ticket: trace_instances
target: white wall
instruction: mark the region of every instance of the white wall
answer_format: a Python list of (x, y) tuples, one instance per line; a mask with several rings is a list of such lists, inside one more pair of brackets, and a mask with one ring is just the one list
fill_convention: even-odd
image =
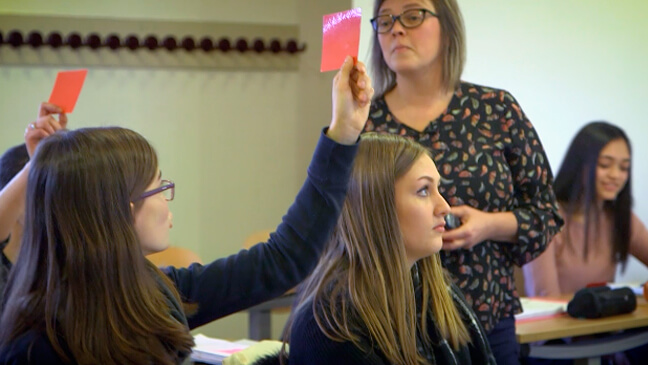
[[(578, 130), (589, 121), (603, 119), (621, 126), (628, 134), (633, 144), (633, 192), (635, 199), (634, 210), (644, 222), (648, 223), (648, 191), (642, 188), (642, 182), (648, 180), (648, 167), (643, 159), (648, 153), (648, 144), (642, 140), (648, 136), (648, 118), (645, 113), (648, 79), (646, 60), (648, 56), (648, 23), (644, 20), (648, 9), (648, 2), (640, 0), (613, 1), (591, 0), (546, 0), (542, 1), (520, 0), (461, 0), (460, 4), (467, 30), (467, 64), (463, 76), (464, 80), (509, 90), (518, 100), (539, 133), (554, 172), (558, 169), (569, 142)], [(633, 261), (622, 280), (645, 281), (648, 277), (648, 269)], [(367, 26), (372, 13), (373, 0), (355, 0), (354, 5), (363, 7), (363, 24)], [(363, 28), (361, 46), (368, 50), (371, 33)]]
[[(75, 111), (70, 117), (70, 127), (117, 124), (137, 130), (149, 138), (158, 149), (164, 174), (178, 183), (177, 198), (172, 204), (174, 216), (173, 243), (198, 251), (205, 261), (237, 251), (247, 233), (276, 225), (300, 186), (319, 128), (330, 121), (330, 81), (334, 73), (319, 74), (321, 15), (351, 8), (351, 1), (277, 0), (270, 2), (263, 0), (183, 0), (90, 2), (86, 1), (0, 0), (0, 13), (51, 14), (152, 19), (226, 21), (300, 25), (300, 38), (309, 44), (306, 52), (300, 56), (300, 69), (295, 72), (226, 72), (222, 71), (109, 68), (91, 70)], [(569, 141), (577, 129), (591, 119), (606, 118), (626, 129), (634, 142), (634, 162), (636, 213), (648, 223), (648, 194), (640, 186), (648, 173), (641, 157), (648, 153), (642, 139), (648, 129), (641, 117), (648, 75), (640, 61), (647, 57), (648, 27), (643, 20), (648, 4), (641, 0), (606, 2), (599, 0), (492, 1), (460, 0), (468, 31), (468, 61), (464, 79), (509, 90), (516, 96), (538, 130), (555, 170)], [(48, 97), (58, 68), (8, 66), (0, 65), (0, 151), (21, 142), (24, 128), (35, 116), (38, 103)], [(238, 313), (202, 330), (209, 335), (230, 338), (247, 336), (247, 316)], [(360, 60), (366, 60), (370, 30), (371, 0), (355, 0), (352, 7), (364, 7)], [(273, 333), (276, 339), (281, 323), (276, 323)], [(635, 274), (646, 280), (648, 274)]]
[[(276, 226), (293, 199), (305, 175), (305, 169), (321, 126), (328, 124), (330, 114), (300, 117), (295, 101), (319, 89), (330, 89), (330, 75), (324, 75), (325, 83), (315, 80), (306, 91), (300, 92), (299, 72), (194, 70), (182, 69), (134, 69), (116, 68), (91, 68), (76, 108), (69, 118), (69, 128), (103, 125), (119, 125), (133, 129), (148, 137), (158, 151), (163, 175), (177, 182), (176, 197), (170, 206), (174, 214), (174, 227), (171, 231), (172, 244), (196, 250), (206, 262), (239, 251), (244, 238), (254, 231)], [(86, 1), (24, 1), (0, 0), (0, 13), (20, 13), (36, 15), (63, 15), (179, 20), (232, 21), (257, 23), (298, 24), (298, 6), (295, 0), (263, 1), (210, 1), (188, 0), (90, 2)], [(49, 97), (58, 67), (26, 67), (0, 65), (0, 151), (22, 142), (24, 127), (36, 117), (38, 104)], [(200, 330), (209, 335), (236, 339), (247, 337), (247, 314), (236, 314)], [(330, 92), (322, 104), (330, 105)], [(315, 40), (303, 39), (310, 46)]]

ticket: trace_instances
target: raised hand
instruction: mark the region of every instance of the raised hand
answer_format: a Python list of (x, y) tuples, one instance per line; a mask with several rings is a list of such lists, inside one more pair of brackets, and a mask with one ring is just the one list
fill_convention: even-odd
[(332, 94), (333, 107), (332, 120), (329, 128), (327, 134), (330, 138), (341, 144), (352, 144), (356, 142), (368, 118), (369, 109), (374, 90), (364, 64), (360, 61), (355, 66), (352, 57), (347, 57), (333, 81)]
[[(61, 108), (53, 104), (44, 102), (40, 104), (38, 116), (36, 120), (28, 125), (25, 131), (25, 141), (30, 158), (32, 156), (39, 142), (44, 138), (54, 133), (58, 130), (66, 128), (68, 120), (66, 115)], [(59, 114), (59, 119), (54, 118), (54, 114)]]

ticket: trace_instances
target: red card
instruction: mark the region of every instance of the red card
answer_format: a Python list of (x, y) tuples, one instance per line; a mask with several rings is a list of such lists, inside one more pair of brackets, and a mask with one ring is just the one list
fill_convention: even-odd
[(347, 56), (351, 56), (357, 59), (360, 39), (361, 7), (349, 10), (323, 16), (323, 38), (322, 49), (321, 72), (339, 69)]
[(72, 113), (80, 93), (87, 74), (87, 69), (81, 69), (83, 70), (60, 71), (57, 76), (51, 95), (48, 102), (54, 104), (62, 108), (65, 113)]

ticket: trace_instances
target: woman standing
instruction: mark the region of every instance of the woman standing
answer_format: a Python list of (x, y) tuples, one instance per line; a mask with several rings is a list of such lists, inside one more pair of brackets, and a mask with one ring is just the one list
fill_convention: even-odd
[(371, 64), (376, 92), (365, 130), (396, 134), (408, 137), (426, 146), (432, 151), (441, 175), (440, 191), (452, 207), (451, 212), (461, 220), (461, 226), (444, 234), (442, 260), (485, 328), (494, 354), (499, 364), (518, 363), (518, 347), (516, 343), (514, 314), (522, 310), (513, 279), (513, 265), (523, 265), (538, 256), (562, 225), (551, 184), (552, 176), (545, 153), (535, 130), (512, 95), (505, 91), (460, 81), (465, 55), (464, 25), (456, 0), (375, 0), (373, 24), (374, 30)]

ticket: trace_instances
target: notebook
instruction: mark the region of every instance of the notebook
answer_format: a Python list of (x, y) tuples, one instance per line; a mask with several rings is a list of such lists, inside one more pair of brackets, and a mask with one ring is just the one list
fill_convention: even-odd
[(515, 315), (516, 321), (522, 320), (537, 319), (545, 318), (559, 315), (566, 312), (568, 302), (565, 300), (552, 299), (535, 297), (522, 297), (520, 299), (522, 304), (523, 312)]

